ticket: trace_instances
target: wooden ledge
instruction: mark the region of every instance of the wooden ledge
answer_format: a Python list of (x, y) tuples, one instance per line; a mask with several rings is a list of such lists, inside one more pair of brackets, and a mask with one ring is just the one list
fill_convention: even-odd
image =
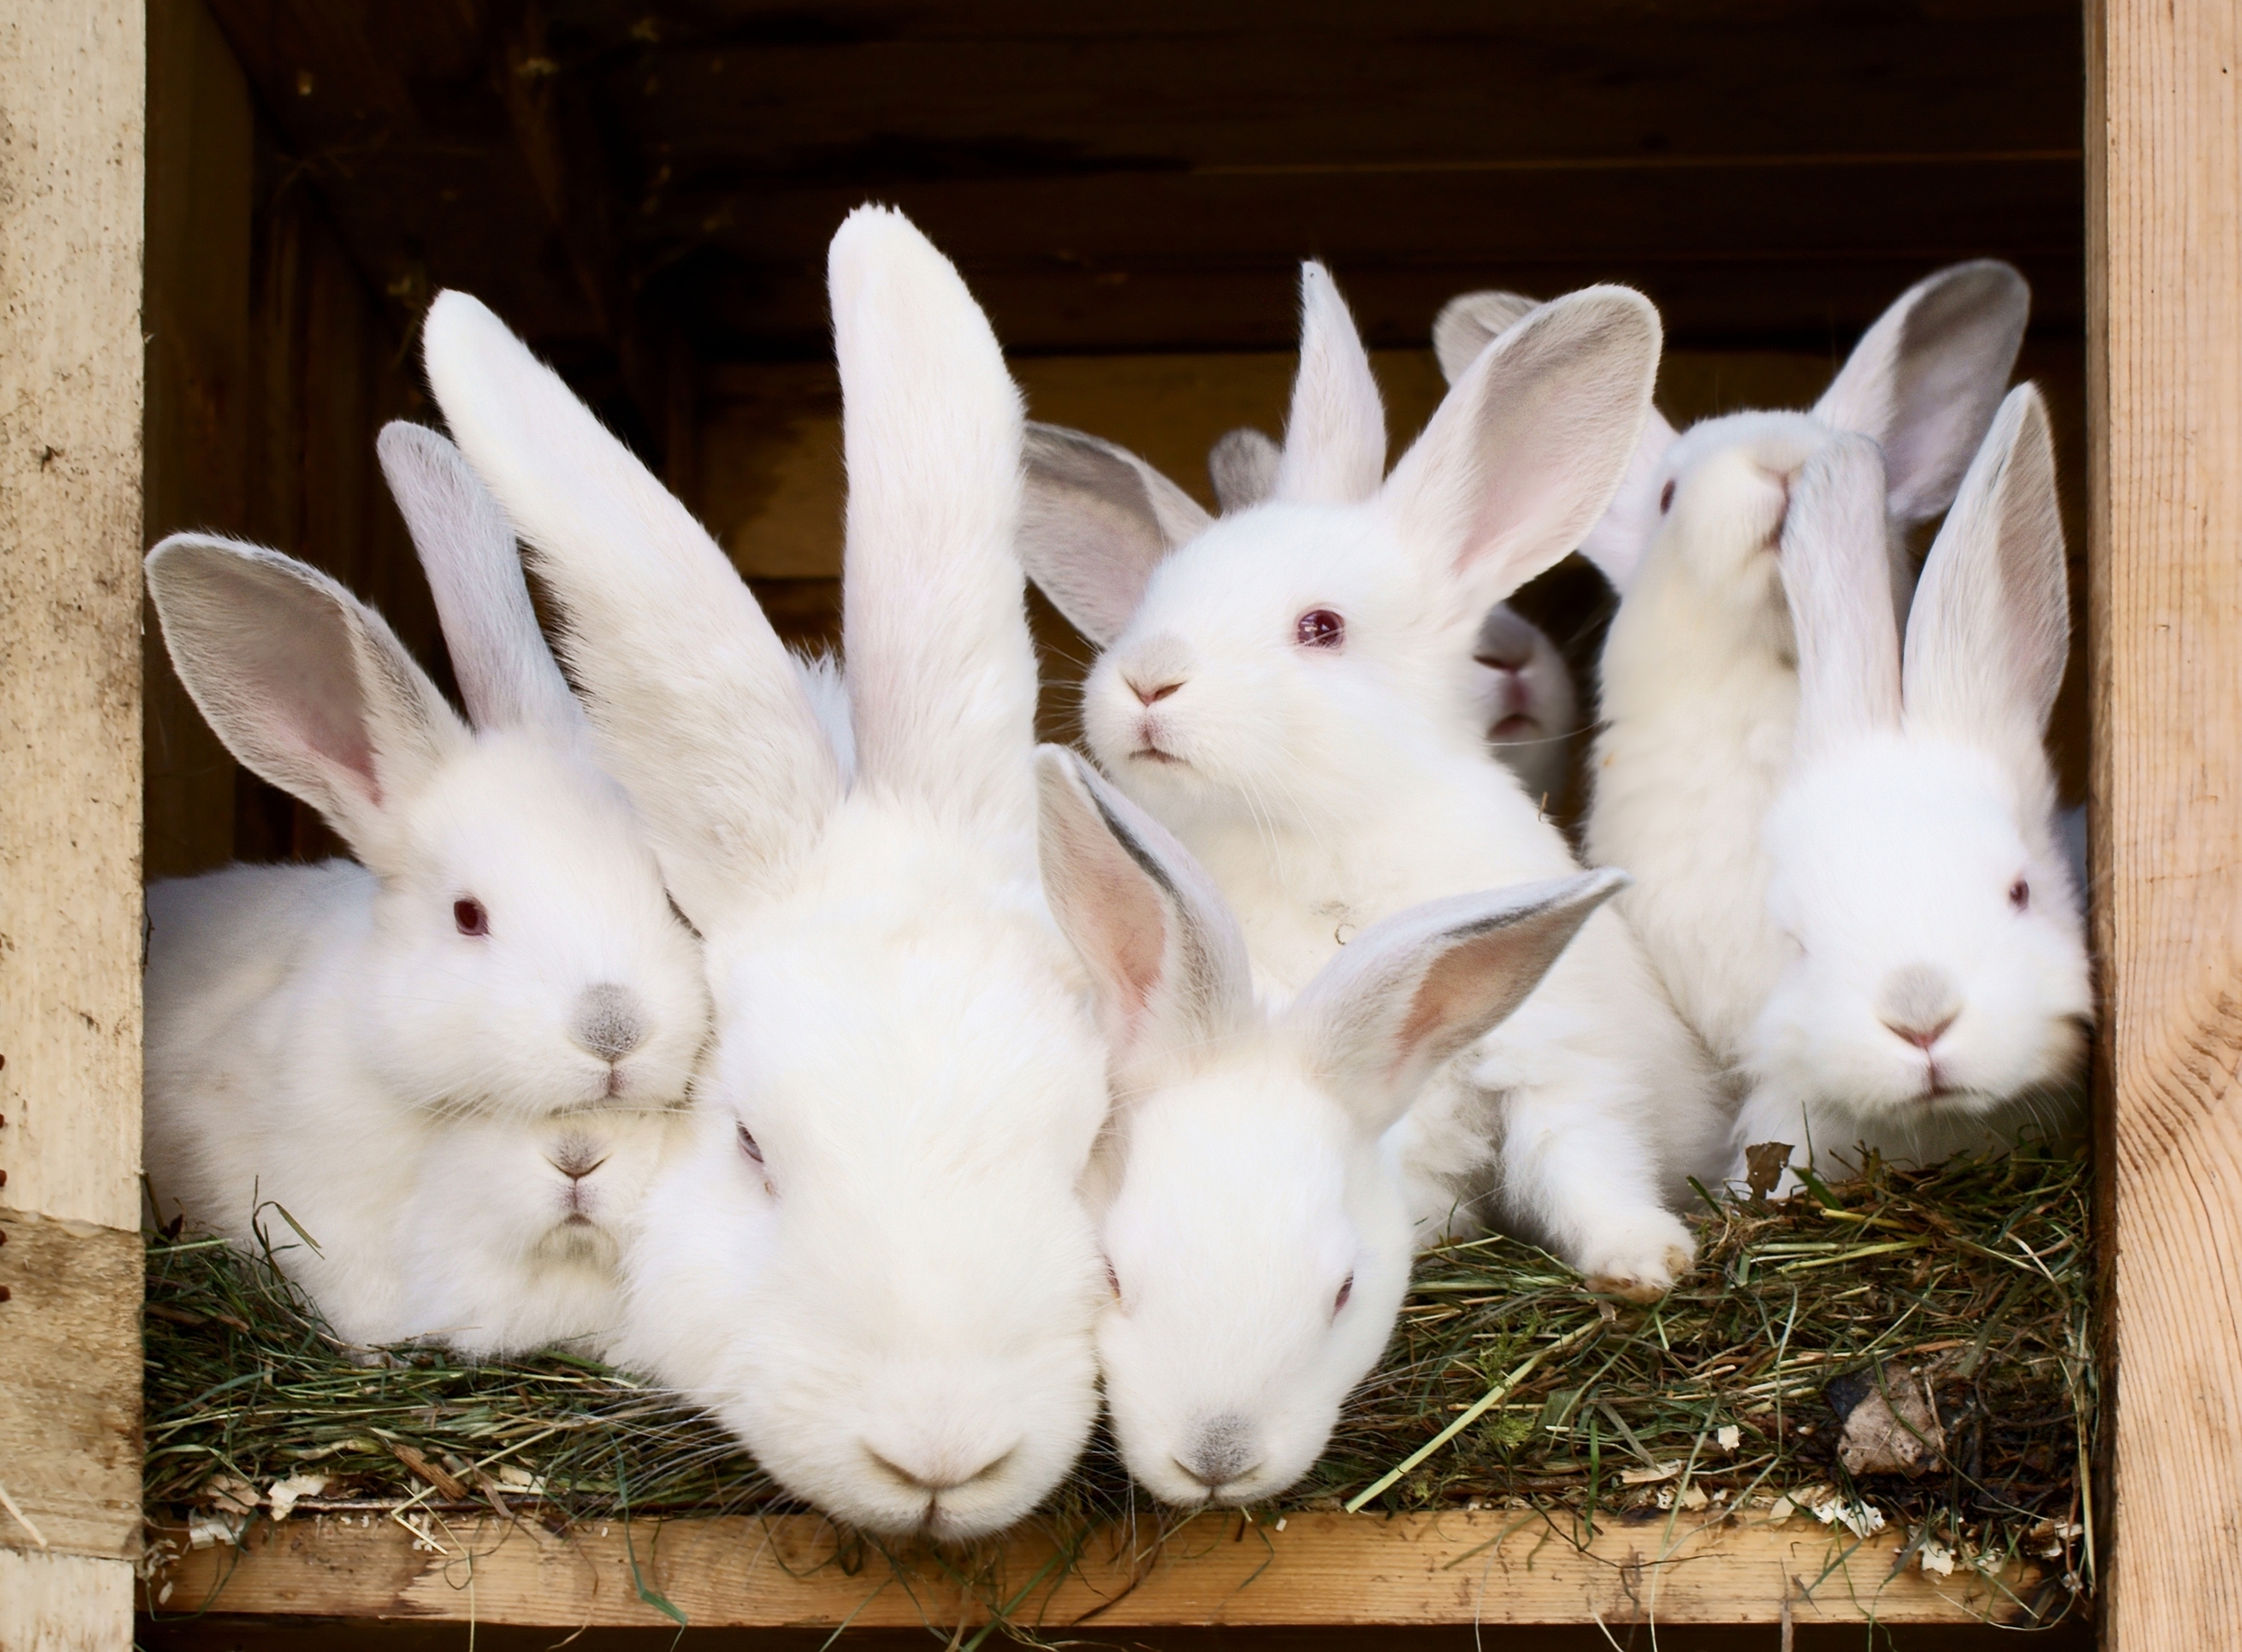
[(386, 1514), (295, 1516), (277, 1528), (260, 1521), (241, 1552), (221, 1546), (189, 1551), (155, 1573), (144, 1605), (153, 1611), (448, 1620), (555, 1626), (944, 1627), (985, 1621), (987, 1611), (957, 1575), (983, 1577), (979, 1598), (1006, 1601), (1014, 1622), (1036, 1627), (1193, 1625), (1544, 1624), (1574, 1622), (1754, 1623), (1807, 1622), (2019, 1622), (2044, 1574), (2028, 1563), (1990, 1579), (1960, 1566), (1946, 1579), (1892, 1569), (1903, 1541), (1890, 1532), (1860, 1543), (1801, 1515), (1779, 1528), (1748, 1521), (1618, 1518), (1584, 1552), (1516, 1510), (1393, 1517), (1300, 1514), (1248, 1522), (1236, 1514), (1204, 1514), (1140, 1557), (1122, 1527), (1098, 1533), (1075, 1569), (1063, 1572), (1049, 1537), (1024, 1534), (969, 1554), (901, 1553), (896, 1563), (870, 1548), (838, 1548), (832, 1527), (813, 1516), (731, 1517), (597, 1524), (557, 1537), (530, 1521), (412, 1520), (429, 1535), (418, 1538)]

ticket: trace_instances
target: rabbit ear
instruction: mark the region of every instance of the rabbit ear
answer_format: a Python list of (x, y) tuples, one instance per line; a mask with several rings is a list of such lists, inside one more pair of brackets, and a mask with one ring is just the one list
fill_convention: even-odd
[(899, 212), (866, 205), (849, 214), (829, 246), (828, 275), (841, 386), (848, 480), (843, 635), (860, 782), (922, 801), (954, 817), (1024, 835), (1032, 830), (1034, 803), (1029, 767), (1037, 682), (1017, 544), (1021, 516), (1023, 433), (1020, 400), (988, 322), (952, 265)]
[(1432, 332), (1433, 346), (1445, 379), (1452, 385), (1460, 379), (1487, 345), (1539, 306), (1540, 301), (1510, 292), (1484, 291), (1460, 294), (1447, 302), (1435, 318)]
[(401, 870), (393, 812), (470, 739), (466, 728), (380, 616), (327, 576), (275, 551), (206, 535), (181, 534), (166, 538), (145, 558), (146, 578), (178, 675), (209, 724), (245, 768), (317, 809), (367, 865), (386, 875)]
[(1543, 978), (1589, 915), (1630, 881), (1624, 872), (1606, 869), (1530, 885), (1451, 897), (1410, 909), (1366, 928), (1326, 965), (1285, 1011), (1280, 1025), (1306, 1044), (1310, 1063), (1352, 1111), (1366, 1133), (1379, 1135), (1400, 1118), (1440, 1065), (1509, 1016)]
[(1660, 322), (1648, 301), (1628, 288), (1591, 287), (1542, 306), (1484, 348), (1447, 396), (1424, 433), (1389, 477), (1383, 494), (1399, 534), (1448, 591), (1453, 624), (1474, 627), (1488, 607), (1571, 551), (1605, 510), (1635, 455), (1648, 415), (1659, 355)]
[(1025, 427), (1024, 494), (1017, 548), (1027, 574), (1082, 635), (1103, 648), (1118, 636), (1137, 608), (1154, 568), (1173, 550), (1199, 535), (1213, 520), (1185, 491), (1137, 456), (1098, 438), (1068, 428), (1030, 422)]
[(785, 649), (722, 550), (650, 473), (488, 309), (466, 293), (439, 294), (422, 324), (426, 377), (456, 441), (529, 548), (564, 618), (560, 644), (588, 700), (605, 765), (634, 796), (675, 897), (704, 933), (721, 914), (782, 888), (789, 869), (814, 841), (840, 789), (837, 768)]
[(502, 513), (453, 444), (426, 426), (399, 420), (385, 426), (376, 443), (380, 463), (426, 574), (469, 721), (479, 729), (540, 729), (569, 741), (588, 732), (588, 724), (543, 639), (522, 573), (514, 536)]
[(1900, 708), (1898, 637), (1892, 604), (1885, 508), (1886, 486), (1880, 450), (1869, 438), (1846, 433), (1835, 437), (1811, 456), (1793, 481), (1779, 545), (1782, 581), (1793, 621), (1799, 670), (1799, 701), (1795, 745), (1801, 762), (1839, 749), (1871, 733), (1897, 727)]
[(1908, 620), (1904, 677), (1907, 725), (1977, 737), (2017, 755), (2039, 752), (2069, 652), (2069, 612), (2064, 540), (2057, 494), (2052, 443), (2044, 402), (2037, 388), (2026, 383), (2007, 396), (1927, 560)]
[(1368, 357), (1350, 312), (1326, 269), (1319, 262), (1308, 261), (1301, 268), (1301, 346), (1272, 498), (1313, 504), (1351, 504), (1374, 498), (1385, 473), (1386, 438), (1383, 405)]
[(1165, 1056), (1195, 1049), (1241, 1026), (1251, 1011), (1252, 996), (1245, 941), (1231, 911), (1202, 869), (1173, 837), (1072, 753), (1047, 744), (1037, 752), (1042, 876), (1052, 915), (1077, 951), (1095, 984), (1099, 1019), (1119, 1076)]
[(1824, 423), (1872, 437), (1883, 447), (1891, 514), (1907, 524), (1925, 521), (1946, 509), (1973, 454), (1977, 451), (2011, 373), (2029, 315), (2030, 289), (2018, 272), (2004, 262), (1978, 259), (1939, 271), (1904, 292), (1869, 330), (1813, 411)]
[(1258, 428), (1241, 426), (1224, 434), (1211, 449), (1208, 463), (1210, 479), (1220, 513), (1231, 515), (1263, 502), (1273, 494), (1283, 453), (1276, 440)]

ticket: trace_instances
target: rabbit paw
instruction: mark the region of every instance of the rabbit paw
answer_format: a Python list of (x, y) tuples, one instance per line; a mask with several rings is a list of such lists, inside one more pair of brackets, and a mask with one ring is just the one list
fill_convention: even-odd
[(1677, 1218), (1661, 1210), (1638, 1213), (1595, 1235), (1585, 1248), (1581, 1267), (1589, 1290), (1639, 1303), (1652, 1303), (1665, 1295), (1694, 1264), (1694, 1242), (1688, 1229)]

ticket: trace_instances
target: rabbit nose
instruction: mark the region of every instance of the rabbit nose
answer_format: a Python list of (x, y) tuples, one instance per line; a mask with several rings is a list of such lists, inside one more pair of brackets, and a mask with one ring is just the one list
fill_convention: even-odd
[(1497, 670), (1514, 673), (1522, 671), (1534, 661), (1536, 633), (1531, 624), (1506, 606), (1497, 606), (1487, 614), (1474, 644), (1473, 657), (1477, 662)]
[(547, 1155), (548, 1161), (572, 1181), (579, 1181), (595, 1172), (604, 1162), (608, 1154), (600, 1145), (585, 1137), (570, 1136), (562, 1138)]
[(587, 988), (577, 1002), (570, 1029), (573, 1038), (588, 1051), (613, 1064), (641, 1046), (647, 1036), (646, 1017), (638, 998), (626, 988), (614, 984), (598, 984)]
[(1180, 681), (1169, 682), (1148, 686), (1124, 673), (1124, 677), (1131, 689), (1142, 704), (1149, 706), (1172, 695), (1183, 685)]
[(1214, 1418), (1197, 1428), (1184, 1454), (1175, 1460), (1183, 1471), (1210, 1490), (1217, 1490), (1245, 1476), (1259, 1466), (1259, 1454), (1254, 1448), (1252, 1427), (1248, 1420), (1233, 1414)]
[(1932, 966), (1918, 964), (1903, 967), (1889, 976), (1878, 1001), (1878, 1015), (1883, 1024), (1903, 1040), (1928, 1051), (1959, 1017), (1960, 993), (1950, 977)]
[(863, 1447), (867, 1455), (883, 1470), (918, 1490), (933, 1495), (956, 1490), (992, 1476), (1008, 1461), (1015, 1448), (1010, 1446), (994, 1454), (937, 1448), (910, 1453), (885, 1454), (868, 1445)]

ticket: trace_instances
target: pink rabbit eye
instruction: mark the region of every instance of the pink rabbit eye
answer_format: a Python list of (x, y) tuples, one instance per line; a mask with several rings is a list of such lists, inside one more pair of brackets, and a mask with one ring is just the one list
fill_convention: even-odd
[(1342, 647), (1345, 637), (1345, 623), (1341, 615), (1331, 610), (1320, 608), (1302, 613), (1296, 623), (1296, 640), (1299, 646), (1335, 649)]
[(1351, 1272), (1343, 1282), (1337, 1293), (1332, 1310), (1334, 1316), (1346, 1306), (1350, 1299), (1354, 1281), (1354, 1276)]
[(456, 929), (460, 935), (470, 937), (483, 937), (488, 934), (487, 917), (486, 910), (479, 901), (468, 897), (453, 902), (453, 911)]
[(1664, 484), (1660, 495), (1659, 509), (1662, 515), (1671, 511), (1676, 491), (1676, 480), (1669, 478)]
[(748, 1128), (742, 1124), (737, 1127), (738, 1140), (742, 1151), (748, 1158), (760, 1165), (765, 1161), (762, 1151)]
[(2013, 883), (2008, 891), (2008, 898), (2012, 907), (2019, 912), (2026, 910), (2030, 903), (2030, 891), (2027, 881), (2020, 877)]

